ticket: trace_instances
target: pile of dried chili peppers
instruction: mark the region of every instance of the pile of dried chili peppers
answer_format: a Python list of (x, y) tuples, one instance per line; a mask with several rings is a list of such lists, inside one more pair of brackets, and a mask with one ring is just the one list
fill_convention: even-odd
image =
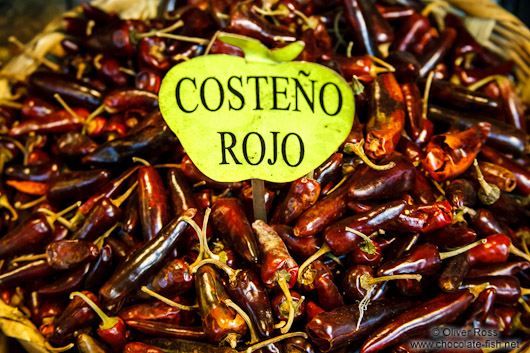
[[(28, 316), (51, 346), (82, 352), (212, 352), (419, 352), (410, 344), (416, 339), (431, 339), (432, 328), (489, 329), (499, 333), (497, 340), (517, 339), (523, 342), (530, 336), (530, 279), (529, 222), (530, 172), (528, 108), (519, 97), (511, 77), (513, 62), (502, 60), (477, 43), (456, 15), (449, 13), (439, 22), (416, 0), (276, 0), (272, 1), (192, 0), (164, 2), (157, 20), (124, 20), (84, 2), (78, 16), (66, 15), (62, 23), (66, 36), (54, 58), (41, 60), (39, 69), (20, 82), (12, 78), (13, 100), (0, 102), (0, 261), (0, 298)], [(306, 44), (297, 60), (317, 62), (341, 73), (356, 92), (356, 117), (348, 138), (329, 159), (308, 176), (286, 184), (265, 183), (268, 222), (254, 221), (251, 182), (219, 183), (208, 178), (197, 169), (159, 114), (157, 93), (163, 76), (171, 67), (196, 56), (212, 54), (244, 55), (240, 49), (215, 39), (219, 30), (256, 38), (272, 49), (300, 39)]]

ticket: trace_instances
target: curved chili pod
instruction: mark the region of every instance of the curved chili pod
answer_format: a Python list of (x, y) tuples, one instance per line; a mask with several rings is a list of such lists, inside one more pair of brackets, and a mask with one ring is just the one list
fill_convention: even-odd
[(69, 104), (73, 106), (80, 106), (94, 109), (102, 104), (102, 94), (97, 88), (83, 81), (71, 77), (65, 74), (52, 72), (36, 71), (28, 77), (28, 80), (31, 90), (39, 94), (39, 96), (45, 97), (51, 101), (55, 100), (54, 95), (57, 93)]
[(78, 266), (95, 260), (99, 255), (99, 251), (98, 247), (89, 241), (77, 239), (75, 240), (69, 240), (65, 239), (63, 240), (51, 242), (46, 249), (46, 258), (48, 262), (54, 269), (61, 270), (68, 270)]
[(272, 227), (278, 234), (282, 239), (289, 251), (300, 258), (305, 259), (315, 253), (322, 245), (322, 241), (319, 237), (315, 236), (302, 237), (298, 237), (294, 235), (294, 229), (290, 226), (279, 224), (273, 224)]
[(57, 272), (49, 265), (46, 260), (37, 260), (26, 263), (22, 265), (6, 271), (0, 274), (0, 288), (8, 288), (13, 287), (19, 284), (27, 281), (31, 281), (44, 278), (53, 274)]
[(519, 279), (514, 276), (497, 275), (495, 276), (488, 276), (469, 278), (463, 282), (460, 288), (465, 288), (470, 289), (476, 286), (488, 283), (488, 288), (494, 288), (496, 292), (496, 302), (500, 304), (512, 305), (516, 304), (521, 296), (521, 287)]
[(186, 326), (182, 326), (171, 323), (137, 319), (135, 320), (130, 320), (124, 321), (127, 325), (143, 333), (159, 337), (173, 338), (197, 340), (203, 340), (207, 338), (202, 326), (194, 327)]
[(400, 87), (392, 73), (380, 74), (368, 87), (370, 99), (369, 106), (369, 119), (366, 125), (366, 140), (364, 146), (367, 155), (374, 159), (380, 159), (387, 156), (393, 152), (400, 139), (405, 123), (405, 110), (403, 94)]
[(193, 287), (193, 276), (189, 270), (189, 265), (184, 260), (178, 259), (173, 259), (161, 268), (159, 272), (153, 275), (149, 280), (147, 286), (151, 290), (164, 296), (172, 296), (184, 294)]
[(443, 291), (448, 292), (453, 291), (458, 289), (462, 283), (470, 267), (469, 260), (466, 253), (450, 258), (442, 271), (438, 280), (438, 285)]
[[(343, 5), (345, 12), (345, 14), (350, 32), (354, 39), (354, 41), (360, 49), (361, 54), (366, 54), (374, 56), (381, 57), (381, 53), (380, 53), (376, 43), (376, 39), (374, 30), (367, 15), (365, 7), (368, 4), (360, 0), (343, 0)], [(370, 1), (369, 5), (374, 6)]]
[(48, 296), (58, 296), (68, 294), (81, 288), (84, 278), (88, 271), (90, 266), (89, 264), (85, 264), (87, 265), (76, 268), (71, 271), (64, 274), (56, 280), (56, 281), (46, 285), (37, 291), (39, 295)]
[(143, 280), (162, 266), (165, 260), (171, 253), (176, 243), (187, 227), (187, 223), (181, 217), (194, 217), (195, 209), (190, 209), (184, 212), (182, 216), (174, 219), (167, 224), (156, 236), (141, 246), (129, 257), (116, 268), (113, 274), (109, 279), (100, 289), (99, 293), (103, 304), (107, 307), (113, 307), (131, 291), (137, 288)]
[(247, 328), (246, 324), (242, 317), (232, 309), (225, 304), (224, 300), (229, 298), (223, 286), (219, 274), (209, 265), (203, 265), (197, 271), (195, 275), (195, 285), (198, 296), (199, 304), (199, 312), (202, 319), (204, 331), (209, 341), (217, 345), (229, 335), (235, 335), (236, 339), (245, 335)]
[(490, 162), (505, 168), (509, 170), (515, 176), (516, 182), (516, 190), (524, 196), (530, 195), (530, 173), (527, 168), (525, 168), (521, 165), (516, 162), (493, 149), (485, 145), (481, 150), (480, 157), (484, 158)]
[(110, 180), (110, 172), (100, 169), (96, 170), (84, 171), (78, 171), (66, 173), (62, 173), (50, 180), (48, 189), (46, 193), (47, 200), (53, 205), (60, 205), (69, 204), (75, 201), (84, 199), (88, 197), (96, 191), (105, 183)]
[(107, 94), (104, 99), (104, 103), (106, 108), (114, 113), (120, 112), (131, 109), (141, 108), (150, 111), (158, 107), (158, 96), (154, 93), (137, 89), (120, 89), (115, 91), (114, 91)]
[(421, 38), (431, 27), (428, 18), (418, 13), (413, 13), (410, 17), (406, 18), (400, 26), (395, 34), (395, 39), (391, 46), (391, 51), (405, 51), (412, 52), (413, 45), (418, 42)]
[(275, 208), (270, 221), (271, 224), (290, 224), (296, 220), (302, 213), (316, 202), (320, 194), (321, 185), (316, 180), (303, 177), (292, 182), (289, 191), (281, 203)]
[(140, 219), (142, 225), (144, 241), (148, 241), (154, 237), (163, 227), (167, 222), (169, 217), (168, 202), (165, 188), (161, 178), (157, 170), (152, 166), (141, 166), (138, 171), (138, 195)]
[(223, 198), (214, 203), (211, 216), (214, 228), (221, 236), (228, 245), (237, 253), (249, 262), (254, 264), (259, 262), (259, 249), (251, 227), (242, 208), (240, 201), (234, 198)]
[(52, 229), (43, 213), (38, 213), (38, 217), (32, 219), (28, 221), (19, 228), (17, 227), (2, 237), (0, 239), (0, 259), (22, 254), (28, 254), (34, 252), (41, 251), (45, 245), (52, 240)]
[[(190, 325), (194, 324), (196, 314), (194, 313), (170, 306), (160, 301), (154, 302), (144, 302), (132, 305), (120, 310), (118, 314), (124, 321), (133, 320), (144, 320), (166, 322), (173, 323), (177, 325)], [(175, 301), (180, 302), (180, 300), (173, 298)]]
[(204, 183), (205, 186), (210, 188), (223, 190), (228, 188), (231, 189), (239, 189), (243, 186), (243, 182), (218, 182), (211, 179), (204, 175), (195, 165), (191, 160), (187, 154), (182, 158), (181, 165), (181, 171), (186, 177), (190, 181), (194, 183)]
[(455, 29), (449, 27), (442, 31), (439, 37), (430, 49), (423, 52), (421, 56), (417, 59), (421, 67), (420, 72), (419, 70), (420, 77), (426, 77), (427, 74), (435, 68), (437, 64), (444, 60), (444, 59), (451, 49), (452, 45), (456, 38), (457, 33)]
[(425, 331), (433, 326), (451, 322), (468, 308), (474, 297), (468, 290), (460, 290), (453, 292), (439, 295), (432, 299), (415, 308), (397, 316), (388, 323), (382, 326), (370, 335), (361, 348), (361, 353), (366, 353), (377, 352), (389, 346), (399, 342), (404, 341), (412, 336)]
[(90, 269), (86, 276), (84, 285), (84, 289), (90, 291), (94, 291), (98, 290), (101, 285), (107, 280), (110, 275), (112, 271), (113, 259), (112, 248), (108, 244), (103, 246), (100, 250), (99, 258), (97, 260)]
[(98, 237), (102, 235), (114, 225), (118, 222), (122, 214), (122, 210), (118, 207), (108, 198), (103, 198), (94, 206), (86, 216), (84, 222), (76, 232), (71, 235), (71, 239), (82, 239), (90, 241), (95, 241)]
[(472, 182), (466, 179), (454, 179), (445, 189), (446, 197), (453, 207), (460, 209), (465, 206), (466, 207), (474, 207), (476, 203), (477, 199), (477, 192)]
[(363, 316), (361, 323), (357, 328), (357, 324), (359, 317), (359, 304), (354, 304), (339, 308), (329, 312), (324, 312), (314, 317), (306, 326), (306, 330), (313, 343), (319, 347), (324, 353), (334, 349), (346, 346), (351, 343), (366, 337), (375, 329), (403, 312), (412, 308), (417, 304), (413, 301), (406, 298), (393, 298), (391, 299), (383, 299), (375, 301), (369, 305)]

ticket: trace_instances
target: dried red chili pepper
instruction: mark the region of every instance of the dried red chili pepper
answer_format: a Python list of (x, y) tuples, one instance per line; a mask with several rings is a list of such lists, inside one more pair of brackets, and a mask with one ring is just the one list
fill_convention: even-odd
[(507, 235), (501, 234), (496, 234), (485, 237), (486, 242), (469, 251), (469, 260), (471, 265), (479, 263), (502, 263), (506, 262), (510, 253), (523, 258), (528, 261), (530, 260), (530, 256), (520, 250), (513, 245), (511, 239)]

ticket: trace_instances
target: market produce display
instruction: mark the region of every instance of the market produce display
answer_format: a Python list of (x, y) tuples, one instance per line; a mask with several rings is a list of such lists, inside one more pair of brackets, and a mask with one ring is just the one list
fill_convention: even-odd
[[(12, 37), (11, 42), (38, 63), (38, 69), (26, 77), (3, 75), (10, 83), (10, 99), (0, 99), (0, 265), (0, 327), (9, 335), (32, 342), (37, 351), (156, 353), (317, 352), (394, 352), (451, 351), (482, 352), (480, 343), (522, 350), (530, 334), (530, 248), (530, 168), (527, 109), (512, 80), (514, 62), (503, 60), (478, 43), (455, 13), (442, 18), (431, 15), (436, 6), (413, 0), (269, 1), (191, 0), (187, 2), (163, 2), (156, 20), (125, 19), (85, 2), (77, 13), (64, 15), (61, 27), (66, 36), (47, 58), (38, 57)], [(196, 166), (159, 112), (158, 93), (165, 73), (176, 65), (202, 55), (223, 54), (244, 57), (242, 49), (222, 41), (222, 32), (256, 38), (272, 50), (300, 40), (305, 46), (296, 60), (318, 63), (337, 72), (351, 85), (355, 101), (355, 118), (347, 139), (323, 164), (302, 178), (286, 183), (265, 182), (266, 220), (255, 219), (251, 181), (221, 182), (208, 178)], [(445, 345), (417, 347), (418, 342), (440, 341), (439, 332)]]

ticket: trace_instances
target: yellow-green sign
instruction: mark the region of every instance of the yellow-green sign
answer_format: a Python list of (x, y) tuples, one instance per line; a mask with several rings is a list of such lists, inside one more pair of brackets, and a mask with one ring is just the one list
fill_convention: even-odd
[(285, 182), (295, 180), (316, 168), (332, 154), (347, 136), (352, 125), (354, 114), (354, 100), (352, 91), (347, 82), (332, 70), (317, 64), (302, 62), (288, 62), (278, 63), (273, 60), (249, 61), (239, 57), (224, 55), (207, 55), (178, 64), (169, 71), (163, 80), (159, 95), (160, 110), (165, 120), (180, 140), (191, 159), (203, 173), (214, 180), (229, 182), (255, 178), (275, 182)]

